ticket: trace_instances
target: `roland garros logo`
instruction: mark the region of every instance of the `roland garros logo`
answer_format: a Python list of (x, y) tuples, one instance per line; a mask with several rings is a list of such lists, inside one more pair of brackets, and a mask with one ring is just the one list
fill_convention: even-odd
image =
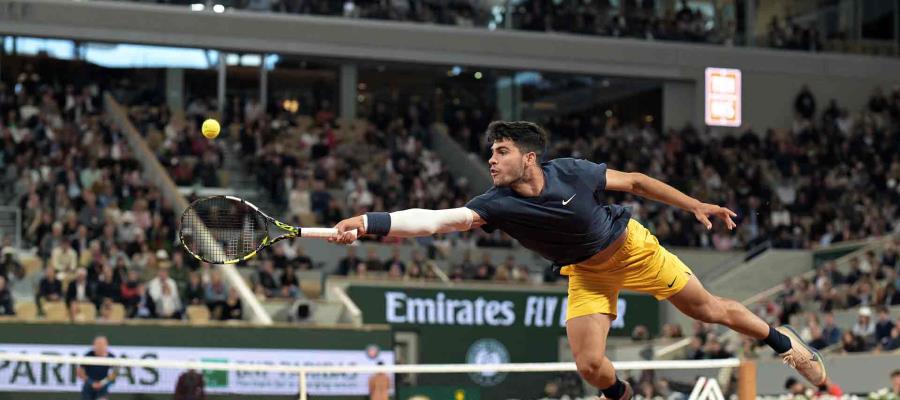
[[(467, 364), (497, 364), (508, 363), (510, 360), (509, 354), (505, 346), (500, 342), (491, 338), (484, 338), (478, 340), (471, 345), (466, 354), (466, 360)], [(504, 380), (507, 374), (506, 372), (490, 371), (484, 371), (480, 372), (474, 372), (469, 374), (470, 378), (479, 385), (486, 386), (493, 386), (498, 384)]]

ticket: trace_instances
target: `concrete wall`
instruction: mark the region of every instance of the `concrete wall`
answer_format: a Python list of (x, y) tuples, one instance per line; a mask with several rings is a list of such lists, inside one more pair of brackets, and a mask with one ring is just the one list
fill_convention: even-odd
[(777, 285), (782, 282), (785, 278), (797, 275), (810, 270), (812, 266), (812, 257), (810, 251), (792, 250), (770, 250), (710, 282), (704, 284), (714, 293), (719, 293), (738, 300), (743, 300), (761, 291)]
[[(843, 389), (845, 394), (865, 394), (890, 386), (890, 373), (900, 367), (900, 354), (863, 354), (861, 355), (852, 355), (826, 356), (825, 361), (829, 377)], [(762, 360), (757, 364), (757, 390), (759, 395), (772, 395), (784, 393), (784, 384), (787, 378), (792, 376), (799, 379), (798, 375), (792, 369), (783, 365), (780, 359), (771, 358)]]
[[(697, 86), (703, 86), (698, 85), (693, 82), (681, 81), (671, 81), (663, 83), (663, 93), (662, 126), (666, 128), (680, 128), (686, 124), (695, 122), (698, 115), (702, 118), (703, 108), (697, 109)], [(702, 108), (702, 99), (699, 104)]]

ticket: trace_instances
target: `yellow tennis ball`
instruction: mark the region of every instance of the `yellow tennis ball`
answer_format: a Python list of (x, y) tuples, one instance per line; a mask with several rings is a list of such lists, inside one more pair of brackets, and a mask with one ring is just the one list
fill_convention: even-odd
[(212, 119), (208, 119), (203, 122), (201, 129), (202, 134), (209, 139), (213, 139), (217, 137), (220, 131), (220, 125), (216, 120)]

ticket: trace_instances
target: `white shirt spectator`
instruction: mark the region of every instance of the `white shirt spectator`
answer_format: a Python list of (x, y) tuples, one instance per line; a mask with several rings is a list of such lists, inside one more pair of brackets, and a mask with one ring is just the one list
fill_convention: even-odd
[(157, 314), (161, 317), (166, 318), (172, 317), (177, 312), (181, 310), (182, 306), (181, 301), (176, 292), (169, 290), (164, 290), (158, 297), (154, 297), (156, 305)]
[(178, 291), (176, 283), (172, 278), (168, 277), (168, 272), (165, 270), (161, 270), (158, 276), (149, 281), (147, 285), (147, 289), (151, 297), (155, 300), (159, 300), (162, 295), (164, 285), (168, 286), (173, 293), (177, 293)]
[(66, 273), (74, 272), (77, 267), (77, 259), (78, 261), (77, 253), (69, 246), (61, 246), (53, 247), (51, 254), (50, 264), (57, 272)]
[(292, 215), (297, 216), (311, 212), (311, 202), (310, 191), (307, 189), (302, 187), (302, 184), (298, 184), (295, 188), (291, 190), (289, 197), (289, 202)]

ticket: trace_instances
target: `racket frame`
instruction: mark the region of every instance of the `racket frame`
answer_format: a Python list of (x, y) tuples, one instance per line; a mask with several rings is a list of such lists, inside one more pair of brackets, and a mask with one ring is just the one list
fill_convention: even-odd
[[(307, 237), (326, 238), (336, 234), (336, 229), (332, 228), (308, 228), (305, 233), (303, 228), (284, 223), (268, 215), (251, 202), (234, 196), (224, 195), (215, 195), (196, 200), (189, 205), (182, 214), (181, 222), (182, 224), (179, 230), (179, 240), (182, 246), (191, 256), (200, 261), (212, 264), (235, 264), (247, 260), (256, 256), (259, 251), (280, 241), (286, 239), (292, 239), (298, 237)], [(241, 203), (251, 208), (257, 213), (263, 217), (266, 223), (264, 227), (266, 234), (256, 249), (241, 257), (220, 262), (215, 262), (207, 260), (190, 250), (184, 241), (183, 233), (184, 221), (185, 216), (188, 210), (192, 209), (194, 205), (214, 198), (222, 198)], [(287, 233), (270, 240), (269, 229), (270, 222)]]

